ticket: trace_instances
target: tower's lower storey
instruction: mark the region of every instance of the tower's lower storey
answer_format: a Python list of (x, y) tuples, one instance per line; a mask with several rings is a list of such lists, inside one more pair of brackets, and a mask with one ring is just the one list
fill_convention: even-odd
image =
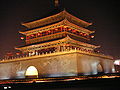
[(79, 53), (80, 52), (71, 52), (69, 53), (57, 53), (46, 55), (36, 56), (20, 58), (19, 60), (14, 60), (2, 61), (0, 64), (0, 79), (10, 79), (34, 77), (36, 78), (47, 77), (54, 77), (71, 76), (85, 75), (89, 75), (98, 74), (100, 72), (106, 73), (110, 73), (114, 72), (114, 66), (113, 61), (106, 58), (104, 58), (97, 56), (88, 55)]

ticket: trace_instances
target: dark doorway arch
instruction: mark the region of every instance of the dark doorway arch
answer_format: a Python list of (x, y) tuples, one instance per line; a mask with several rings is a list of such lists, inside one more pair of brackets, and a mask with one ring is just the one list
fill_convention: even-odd
[(103, 73), (103, 68), (101, 64), (100, 63), (97, 65), (97, 69), (98, 73)]

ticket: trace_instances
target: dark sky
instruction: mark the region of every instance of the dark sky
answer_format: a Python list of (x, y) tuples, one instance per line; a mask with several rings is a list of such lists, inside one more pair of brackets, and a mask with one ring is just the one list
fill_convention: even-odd
[[(92, 40), (96, 45), (100, 45), (101, 47), (100, 51), (104, 53), (112, 56), (116, 59), (120, 58), (120, 19), (119, 15), (120, 17), (119, 11), (120, 13), (120, 5), (119, 0), (61, 0), (61, 4), (63, 8), (64, 6), (68, 12), (81, 19), (90, 22), (94, 23), (93, 24), (92, 26), (88, 27), (90, 30), (94, 30), (96, 31), (94, 40)], [(18, 32), (18, 31), (22, 31), (24, 29), (21, 23), (24, 22), (36, 19), (42, 17), (52, 10), (53, 10), (54, 6), (53, 5), (53, 0), (0, 0), (0, 57), (1, 59), (3, 55), (8, 52), (14, 51), (14, 47), (20, 46), (24, 44), (22, 40), (20, 40), (20, 36), (21, 36)]]

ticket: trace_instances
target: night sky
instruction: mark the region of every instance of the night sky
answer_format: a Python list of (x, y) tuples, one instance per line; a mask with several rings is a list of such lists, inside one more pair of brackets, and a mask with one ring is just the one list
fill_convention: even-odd
[[(113, 56), (115, 59), (119, 59), (120, 57), (120, 14), (119, 15), (120, 9), (120, 5), (119, 0), (60, 0), (61, 4), (62, 7), (66, 8), (67, 11), (77, 17), (83, 20), (94, 23), (93, 24), (93, 25), (88, 27), (88, 29), (95, 31), (95, 37), (92, 41), (95, 45), (99, 45), (101, 46), (100, 51), (105, 54)], [(24, 45), (24, 43), (20, 38), (21, 35), (17, 32), (20, 31), (24, 31), (25, 28), (20, 24), (27, 21), (35, 20), (34, 19), (43, 17), (48, 13), (54, 9), (54, 4), (53, 0), (0, 0), (0, 58), (2, 58), (2, 56), (8, 52), (15, 52), (14, 47), (18, 47), (19, 46)]]

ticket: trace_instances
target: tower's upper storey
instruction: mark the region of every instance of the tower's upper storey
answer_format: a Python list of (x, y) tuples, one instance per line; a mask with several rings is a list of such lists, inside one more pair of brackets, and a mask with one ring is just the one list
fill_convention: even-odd
[(49, 17), (44, 18), (29, 22), (23, 23), (22, 25), (26, 26), (28, 29), (26, 31), (22, 32), (19, 32), (25, 35), (26, 37), (26, 44), (35, 44), (33, 43), (48, 41), (62, 38), (67, 36), (68, 35), (76, 39), (79, 39), (80, 41), (85, 40), (90, 40), (91, 36), (89, 35), (95, 32), (93, 31), (91, 31), (85, 28), (86, 27), (92, 24), (93, 23), (89, 23), (78, 18), (72, 15), (65, 10), (63, 10), (56, 14), (48, 16)]

